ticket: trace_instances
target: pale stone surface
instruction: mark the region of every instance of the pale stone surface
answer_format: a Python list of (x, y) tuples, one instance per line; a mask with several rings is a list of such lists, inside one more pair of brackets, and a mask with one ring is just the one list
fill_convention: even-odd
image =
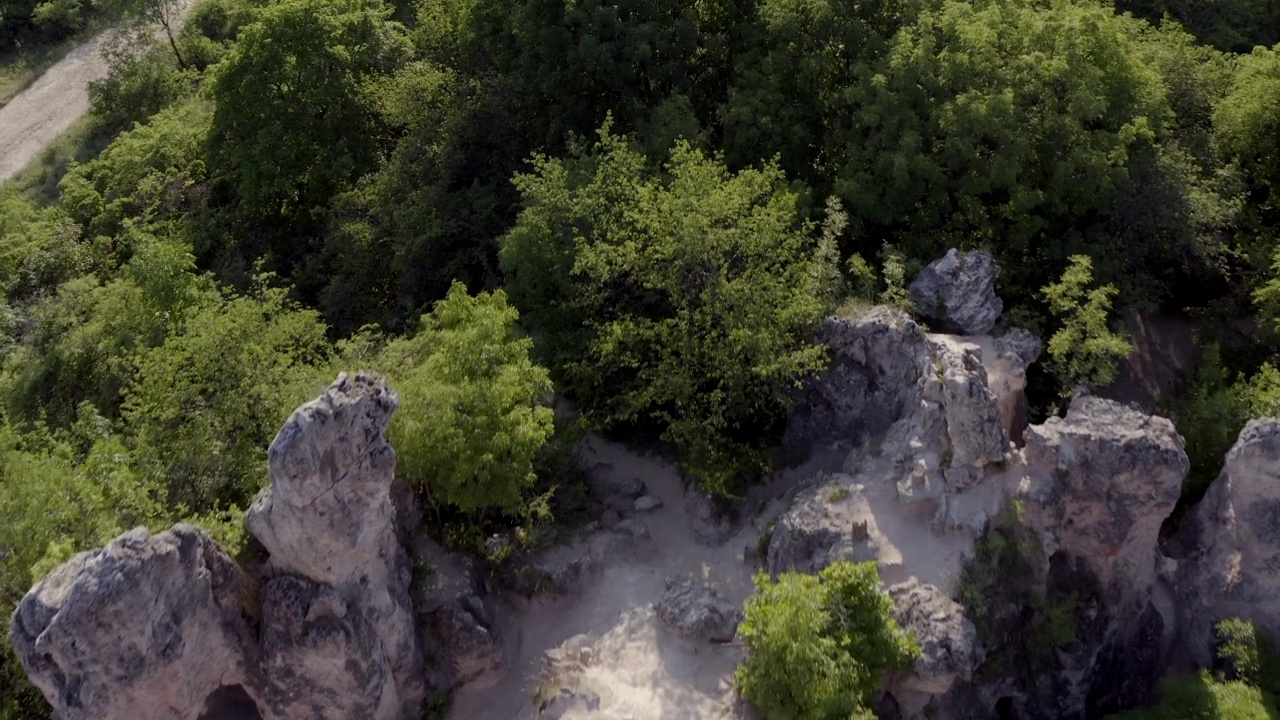
[(712, 587), (696, 582), (688, 575), (677, 575), (666, 578), (666, 590), (656, 609), (658, 616), (671, 631), (686, 639), (704, 642), (722, 643), (731, 641), (741, 620), (741, 612)]
[(256, 686), (256, 638), (251, 623), (250, 580), (201, 528), (180, 524), (170, 531), (152, 535), (141, 527), (124, 534), (102, 548), (79, 554), (53, 571), (24, 597), (12, 621), (11, 640), (31, 679), (63, 720), (196, 720), (208, 696), (222, 687), (241, 684), (260, 697), (261, 687)]
[[(409, 596), (411, 573), (408, 558), (397, 534), (395, 508), (391, 497), (396, 455), (383, 434), (399, 403), (396, 395), (381, 378), (360, 374), (353, 378), (344, 373), (319, 398), (296, 409), (269, 448), (271, 485), (254, 503), (246, 515), (246, 528), (270, 552), (269, 567), (272, 575), (296, 575), (327, 588), (325, 610), (338, 618), (353, 614), (352, 628), (366, 622), (378, 640), (374, 646), (392, 679), (383, 684), (376, 714), (365, 717), (394, 718), (416, 709), (425, 693), (424, 666)], [(306, 643), (296, 637), (292, 685), (312, 680), (318, 684), (326, 681), (325, 663), (333, 663), (332, 648), (317, 648), (314, 655), (315, 677), (306, 677)]]
[(888, 685), (906, 717), (919, 717), (931, 700), (947, 693), (959, 682), (970, 682), (974, 671), (983, 661), (984, 653), (978, 641), (976, 629), (965, 613), (965, 609), (935, 586), (912, 579), (887, 589), (894, 602), (894, 615), (899, 625), (911, 632), (920, 650), (920, 656), (909, 671), (896, 674)]
[(994, 285), (1000, 273), (1000, 267), (989, 254), (983, 251), (961, 252), (953, 248), (945, 256), (934, 261), (923, 269), (909, 287), (909, 296), (918, 314), (927, 320), (934, 330), (969, 335), (980, 335), (989, 333), (1003, 311), (1003, 301), (995, 294)]

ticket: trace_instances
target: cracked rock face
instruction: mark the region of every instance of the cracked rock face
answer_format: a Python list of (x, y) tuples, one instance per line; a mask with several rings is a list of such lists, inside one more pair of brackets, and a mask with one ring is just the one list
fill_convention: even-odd
[[(274, 440), (269, 450), (271, 485), (246, 513), (246, 528), (270, 552), (269, 567), (273, 575), (292, 575), (326, 588), (320, 612), (340, 625), (353, 630), (366, 623), (377, 641), (370, 648), (380, 656), (390, 677), (380, 680), (371, 669), (354, 673), (366, 680), (364, 703), (376, 693), (379, 698), (373, 715), (353, 711), (345, 717), (394, 718), (417, 707), (425, 693), (423, 657), (417, 639), (409, 593), (411, 570), (406, 553), (398, 538), (392, 492), (396, 454), (383, 435), (399, 400), (382, 379), (362, 374), (352, 378), (345, 373), (318, 398), (296, 410)], [(292, 625), (302, 636), (280, 636), (287, 649), (280, 650), (268, 643), (265, 649), (269, 657), (279, 651), (296, 662), (289, 687), (296, 690), (301, 682), (313, 682), (318, 692), (331, 678), (324, 664), (332, 661), (333, 646), (309, 644), (313, 625)], [(317, 672), (303, 678), (309, 647)], [(264, 614), (270, 615), (271, 593), (266, 594)], [(363, 640), (351, 648), (364, 651)]]
[(742, 616), (740, 611), (713, 588), (703, 584), (696, 583), (689, 576), (673, 576), (666, 579), (666, 590), (656, 609), (658, 616), (666, 626), (676, 634), (687, 639), (704, 642), (725, 643), (733, 639)]
[(824, 373), (806, 386), (796, 404), (797, 410), (790, 420), (783, 442), (788, 454), (803, 456), (814, 448), (834, 444), (854, 446), (871, 436), (884, 432), (918, 403), (921, 380), (929, 369), (927, 344), (924, 331), (902, 312), (885, 306), (876, 306), (853, 318), (829, 317), (820, 325), (817, 340), (830, 348), (830, 362)]
[(1209, 647), (1213, 625), (1229, 616), (1250, 619), (1280, 637), (1280, 608), (1275, 599), (1280, 596), (1280, 418), (1250, 420), (1229, 452), (1223, 469), (1194, 513), (1184, 524), (1196, 550), (1179, 563), (1174, 580), (1183, 615), (1189, 622), (1188, 641), (1201, 663), (1211, 658)]
[(11, 639), (31, 679), (63, 720), (196, 720), (208, 696), (223, 687), (241, 684), (252, 687), (256, 634), (252, 618), (250, 582), (232, 559), (200, 528), (180, 524), (169, 531), (152, 535), (140, 527), (119, 537), (105, 547), (76, 555), (42, 580), (23, 599), (13, 619)]
[(416, 714), (426, 689), (423, 660), (408, 593), (411, 572), (398, 535), (391, 488), (396, 456), (382, 435), (397, 404), (396, 397), (379, 377), (342, 375), (320, 397), (296, 410), (270, 447), (271, 488), (256, 500), (246, 519), (249, 530), (270, 553), (258, 587), (204, 531), (184, 524), (154, 536), (139, 528), (61, 565), (26, 595), (12, 621), (11, 638), (30, 676), (64, 720), (140, 720), (202, 717), (206, 707), (246, 707), (265, 720), (396, 720)]
[(923, 269), (909, 287), (909, 296), (920, 316), (926, 319), (934, 330), (965, 335), (981, 335), (990, 332), (1003, 310), (1002, 300), (996, 295), (994, 287), (1001, 268), (988, 253), (982, 251), (962, 252), (952, 248), (945, 256), (934, 261)]
[(1085, 564), (1107, 591), (1112, 601), (1122, 598), (1143, 602), (1156, 580), (1159, 530), (1177, 503), (1189, 465), (1183, 441), (1170, 421), (1097, 396), (1076, 396), (1065, 418), (1054, 418), (1027, 429), (1025, 456), (1037, 479), (1026, 494), (1027, 522), (1044, 544), (1046, 557), (1061, 551)]
[(957, 682), (968, 682), (984, 658), (974, 625), (965, 613), (965, 609), (935, 586), (912, 580), (889, 587), (888, 592), (894, 602), (894, 616), (900, 626), (911, 631), (920, 649), (920, 656), (910, 672), (902, 674), (889, 684), (906, 717), (920, 716), (929, 701), (950, 691)]

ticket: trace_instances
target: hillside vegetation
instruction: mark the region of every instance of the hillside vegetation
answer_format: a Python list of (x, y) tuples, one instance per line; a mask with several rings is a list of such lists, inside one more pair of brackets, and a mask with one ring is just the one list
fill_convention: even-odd
[[(404, 398), (390, 433), (404, 473), (426, 501), (450, 545), (482, 553), (487, 531), (518, 526), (532, 544), (579, 494), (565, 449), (578, 429), (553, 419), (553, 398), (568, 398), (592, 429), (673, 449), (686, 473), (708, 491), (733, 497), (764, 473), (781, 436), (793, 387), (827, 360), (811, 338), (819, 320), (844, 302), (904, 301), (903, 280), (951, 247), (987, 249), (1000, 263), (1006, 322), (1065, 339), (1031, 388), (1034, 413), (1045, 414), (1076, 381), (1102, 385), (1127, 347), (1108, 320), (1117, 311), (1202, 317), (1204, 361), (1168, 406), (1193, 455), (1185, 502), (1197, 499), (1244, 421), (1280, 407), (1280, 54), (1277, 0), (1225, 0), (1214, 13), (1191, 3), (1012, 0), (201, 0), (181, 31), (135, 33), (141, 52), (118, 55), (110, 77), (92, 87), (92, 128), (105, 150), (57, 174), (55, 198), (19, 183), (0, 188), (0, 609), (5, 617), (35, 580), (58, 562), (127, 528), (194, 520), (246, 553), (239, 516), (266, 481), (266, 448), (289, 412), (346, 368), (384, 371)], [(0, 37), (32, 47), (68, 36), (94, 12), (115, 12), (140, 28), (166, 17), (173, 3), (0, 0)], [(7, 647), (0, 656), (0, 720), (46, 717), (48, 710)], [(1256, 687), (1205, 680), (1215, 707), (1272, 702)]]

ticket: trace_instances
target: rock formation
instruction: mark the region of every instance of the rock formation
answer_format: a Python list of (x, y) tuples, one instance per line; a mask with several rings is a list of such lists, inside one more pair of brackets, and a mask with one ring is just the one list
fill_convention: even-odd
[(1053, 418), (1026, 431), (1026, 464), (1040, 472), (1031, 474), (1033, 480), (1024, 493), (1028, 526), (1039, 536), (1048, 557), (1060, 551), (1082, 562), (1114, 598), (1143, 603), (1155, 582), (1158, 562), (1157, 543), (1161, 525), (1175, 507), (1189, 466), (1183, 442), (1171, 422), (1096, 396), (1078, 396), (1073, 400), (1065, 418)]
[[(353, 379), (344, 374), (319, 398), (296, 409), (269, 448), (271, 485), (254, 503), (246, 515), (246, 528), (270, 552), (269, 571), (274, 577), (266, 588), (264, 616), (276, 594), (291, 605), (310, 600), (305, 622), (281, 624), (267, 661), (290, 667), (289, 696), (296, 696), (300, 682), (314, 681), (317, 688), (347, 682), (355, 684), (339, 698), (370, 697), (379, 696), (373, 712), (345, 712), (341, 705), (326, 704), (336, 717), (396, 718), (413, 712), (425, 694), (423, 662), (409, 597), (410, 565), (398, 537), (391, 494), (396, 457), (383, 435), (398, 404), (398, 398), (381, 379), (360, 375)], [(333, 647), (311, 647), (318, 627), (345, 633), (347, 644), (355, 639), (382, 656), (381, 666), (367, 667), (350, 664), (335, 678)], [(360, 637), (367, 623), (375, 637)], [(300, 677), (315, 667), (315, 677)]]
[(1003, 310), (1002, 300), (995, 293), (994, 286), (1001, 269), (989, 254), (983, 251), (961, 252), (953, 248), (943, 257), (931, 263), (923, 269), (909, 287), (909, 296), (918, 314), (925, 318), (933, 330), (969, 335), (981, 335), (990, 332)]
[(205, 706), (206, 698), (223, 687), (241, 686), (257, 696), (262, 695), (251, 582), (234, 562), (202, 529), (180, 524), (169, 531), (153, 535), (140, 528), (121, 535), (103, 548), (79, 554), (50, 573), (25, 596), (12, 621), (11, 639), (31, 679), (63, 720), (196, 720)]
[[(974, 625), (966, 615), (963, 607), (935, 586), (921, 583), (913, 579), (887, 588), (894, 603), (894, 617), (900, 625), (911, 632), (920, 650), (920, 655), (911, 672), (898, 674), (889, 681), (889, 688), (899, 705), (899, 711), (906, 717), (921, 717), (929, 703), (948, 694), (956, 684), (969, 682), (984, 658)], [(944, 712), (944, 708), (934, 707), (931, 712)]]
[(1169, 574), (1174, 583), (1187, 627), (1182, 633), (1194, 660), (1206, 665), (1211, 659), (1212, 626), (1229, 616), (1250, 619), (1280, 639), (1280, 551), (1280, 418), (1249, 421), (1227, 456), (1223, 470), (1193, 514), (1184, 523), (1181, 540), (1189, 549)]
[(62, 719), (128, 720), (201, 717), (207, 701), (251, 704), (264, 720), (371, 718), (389, 720), (414, 716), (426, 691), (422, 655), (409, 598), (410, 568), (398, 536), (391, 493), (396, 455), (382, 436), (398, 399), (380, 378), (343, 375), (317, 399), (297, 409), (275, 439), (269, 452), (271, 485), (250, 509), (246, 525), (270, 554), (256, 586), (203, 531), (183, 524), (155, 536), (137, 528), (98, 550), (80, 554), (54, 571), (23, 598), (12, 624), (12, 638), (27, 671)]
[(831, 317), (822, 322), (816, 339), (831, 348), (828, 368), (801, 392), (784, 439), (784, 446), (790, 455), (802, 457), (813, 448), (832, 444), (855, 445), (886, 430), (918, 402), (920, 381), (929, 370), (926, 338), (921, 328), (900, 311), (879, 305), (862, 313), (855, 318)]
[(658, 616), (671, 631), (682, 637), (696, 641), (722, 643), (732, 641), (741, 618), (741, 612), (725, 599), (712, 587), (694, 582), (689, 576), (673, 576), (666, 579), (666, 590), (656, 609)]

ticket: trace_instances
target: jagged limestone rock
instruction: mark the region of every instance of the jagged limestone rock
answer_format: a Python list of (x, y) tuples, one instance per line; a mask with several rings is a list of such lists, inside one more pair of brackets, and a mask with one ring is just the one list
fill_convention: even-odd
[(926, 266), (909, 286), (909, 296), (918, 314), (927, 320), (932, 328), (939, 331), (970, 335), (980, 335), (989, 333), (1003, 311), (1003, 301), (995, 294), (994, 285), (1000, 273), (1000, 267), (988, 253), (981, 251), (961, 252), (953, 248), (944, 256)]
[(814, 448), (834, 444), (852, 447), (886, 430), (918, 404), (921, 380), (930, 370), (926, 338), (921, 328), (901, 311), (878, 305), (853, 317), (831, 317), (822, 321), (816, 340), (830, 348), (830, 361), (825, 371), (806, 385), (798, 398), (784, 438), (784, 448), (793, 456), (802, 457)]
[(1131, 600), (1143, 603), (1156, 581), (1158, 559), (1157, 544), (1161, 526), (1175, 508), (1189, 465), (1183, 441), (1170, 421), (1100, 397), (1084, 395), (1074, 398), (1064, 419), (1055, 417), (1027, 429), (1024, 455), (1034, 477), (1024, 496), (1028, 525), (1037, 533), (1048, 556), (1060, 551), (1084, 563), (1110, 595), (1109, 604)]
[[(373, 718), (397, 718), (418, 708), (425, 693), (423, 654), (414, 625), (409, 590), (412, 569), (398, 535), (392, 493), (396, 455), (383, 434), (399, 403), (396, 395), (380, 377), (359, 374), (353, 378), (343, 373), (320, 397), (296, 409), (272, 443), (268, 453), (271, 484), (254, 503), (246, 515), (247, 529), (270, 552), (269, 567), (272, 575), (295, 575), (330, 589), (337, 601), (325, 605), (326, 610), (356, 615), (351, 628), (367, 621), (378, 641), (374, 648), (394, 681), (383, 687), (387, 695), (377, 705)], [(290, 692), (300, 697), (312, 694), (297, 684), (309, 681), (297, 668), (289, 678)], [(323, 672), (310, 678), (318, 687), (327, 680)], [(332, 652), (332, 646), (317, 646), (317, 656)], [(306, 644), (290, 647), (288, 653), (305, 652)], [(269, 614), (270, 592), (264, 600), (264, 614)], [(264, 649), (269, 657), (278, 650), (268, 645)], [(354, 711), (346, 717), (362, 716)]]
[(250, 510), (246, 525), (271, 554), (255, 583), (202, 530), (185, 524), (154, 536), (137, 528), (100, 549), (78, 555), (52, 572), (24, 598), (12, 622), (12, 639), (29, 673), (53, 706), (57, 717), (101, 720), (196, 719), (209, 707), (240, 707), (251, 704), (263, 720), (364, 718), (390, 720), (416, 716), (426, 689), (422, 653), (409, 599), (410, 567), (400, 541), (391, 489), (396, 456), (382, 436), (397, 399), (380, 378), (342, 375), (317, 399), (299, 408), (275, 439), (269, 453), (272, 484)]
[(684, 638), (702, 642), (725, 643), (733, 639), (742, 616), (737, 608), (710, 586), (694, 582), (690, 576), (679, 575), (666, 578), (666, 590), (656, 609), (658, 616), (671, 631)]
[(894, 603), (894, 615), (899, 625), (911, 632), (920, 650), (920, 655), (910, 671), (897, 674), (888, 684), (905, 717), (919, 717), (932, 699), (945, 695), (959, 682), (968, 682), (984, 658), (984, 652), (978, 641), (976, 629), (962, 606), (935, 586), (912, 579), (887, 588)]
[(980, 347), (948, 336), (930, 335), (929, 341), (937, 382), (941, 385), (939, 403), (945, 416), (950, 453), (945, 470), (965, 471), (951, 474), (959, 478), (951, 483), (962, 487), (981, 477), (981, 468), (1004, 459), (1009, 447), (1002, 423), (999, 405), (989, 387)]
[(196, 720), (208, 696), (224, 687), (241, 685), (252, 695), (261, 696), (250, 581), (235, 563), (202, 529), (180, 524), (169, 531), (152, 535), (142, 528), (125, 533), (102, 548), (79, 554), (50, 573), (23, 598), (12, 620), (11, 640), (31, 679), (62, 720)]
[(1182, 615), (1189, 623), (1183, 634), (1195, 658), (1202, 663), (1211, 660), (1212, 629), (1216, 623), (1231, 616), (1250, 619), (1280, 638), (1280, 505), (1280, 418), (1250, 420), (1226, 457), (1223, 469), (1193, 513), (1184, 521), (1186, 540), (1192, 551), (1179, 561), (1172, 575)]

